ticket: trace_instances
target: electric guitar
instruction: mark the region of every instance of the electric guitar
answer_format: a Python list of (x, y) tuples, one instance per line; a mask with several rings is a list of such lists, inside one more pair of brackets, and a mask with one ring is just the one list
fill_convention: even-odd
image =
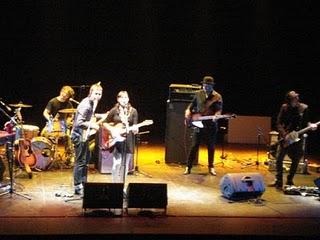
[[(90, 122), (89, 126), (90, 125), (88, 129), (84, 129), (83, 132), (83, 140), (85, 141), (95, 134), (97, 131), (97, 130), (92, 128), (91, 125), (91, 124), (95, 123), (99, 125), (104, 121), (105, 121), (109, 114), (109, 110), (107, 113), (103, 114), (95, 114), (94, 118), (93, 116), (90, 121)], [(102, 117), (97, 121), (96, 122), (96, 118), (95, 116), (97, 116), (97, 115)]]
[(236, 116), (235, 114), (231, 114), (217, 115), (210, 115), (204, 116), (199, 113), (195, 113), (197, 114), (194, 114), (189, 118), (186, 119), (186, 124), (189, 128), (190, 127), (194, 126), (199, 128), (203, 128), (204, 126), (202, 122), (204, 120), (209, 120), (216, 121), (220, 119), (228, 119), (235, 118)]
[[(288, 138), (286, 139), (285, 137), (281, 138), (270, 146), (273, 147), (279, 144), (282, 144), (283, 147), (287, 147), (292, 144), (301, 140), (299, 137), (300, 136), (308, 131), (312, 129), (312, 127), (310, 126), (307, 127), (302, 129), (298, 131), (293, 131), (287, 134)], [(320, 125), (320, 121), (319, 121), (315, 123), (317, 126)]]
[(151, 125), (153, 124), (153, 120), (144, 120), (143, 122), (130, 126), (126, 129), (122, 123), (115, 124), (114, 126), (109, 126), (107, 130), (108, 135), (105, 143), (104, 146), (105, 149), (111, 148), (113, 146), (118, 142), (123, 142), (126, 138), (126, 133), (131, 131), (136, 128), (141, 128), (139, 127)]

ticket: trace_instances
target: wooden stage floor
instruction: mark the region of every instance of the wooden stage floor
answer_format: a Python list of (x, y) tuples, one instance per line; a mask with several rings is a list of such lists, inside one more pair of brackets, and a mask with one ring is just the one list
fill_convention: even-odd
[[(320, 202), (318, 196), (289, 195), (268, 186), (260, 199), (251, 199), (239, 201), (231, 201), (222, 196), (219, 185), (221, 178), (228, 173), (261, 173), (265, 186), (273, 180), (274, 172), (270, 172), (267, 165), (268, 159), (266, 150), (260, 150), (258, 165), (256, 147), (251, 145), (228, 145), (226, 149), (227, 160), (220, 160), (221, 150), (217, 145), (215, 161), (217, 176), (208, 176), (206, 162), (207, 154), (205, 149), (201, 148), (199, 158), (199, 164), (194, 168), (191, 175), (183, 175), (185, 166), (179, 163), (165, 164), (165, 148), (163, 144), (150, 144), (139, 147), (138, 170), (128, 176), (126, 180), (126, 185), (130, 183), (167, 183), (168, 195), (168, 202), (166, 214), (162, 215), (162, 209), (151, 209), (151, 215), (140, 215), (139, 209), (121, 213), (117, 210), (111, 210), (115, 215), (98, 215), (84, 216), (81, 199), (73, 201), (64, 201), (71, 198), (73, 187), (72, 168), (53, 168), (49, 170), (34, 173), (32, 180), (23, 172), (14, 176), (14, 188), (17, 193), (27, 194), (31, 200), (15, 194), (6, 194), (0, 197), (0, 239), (20, 238), (24, 237), (32, 239), (50, 237), (54, 239), (75, 239), (85, 237), (92, 237), (96, 239), (112, 238), (153, 239), (185, 239), (186, 235), (193, 239), (225, 239), (249, 239), (253, 238), (288, 239), (317, 239), (320, 235)], [(314, 180), (320, 176), (317, 172), (309, 171), (309, 174), (297, 174), (294, 181), (297, 186), (304, 186), (315, 187)], [(111, 174), (102, 174), (91, 165), (89, 170), (88, 182), (111, 183)], [(2, 185), (8, 182), (8, 172), (6, 168)], [(318, 159), (315, 158), (309, 160), (317, 163)], [(3, 187), (0, 192), (5, 192), (7, 188)]]

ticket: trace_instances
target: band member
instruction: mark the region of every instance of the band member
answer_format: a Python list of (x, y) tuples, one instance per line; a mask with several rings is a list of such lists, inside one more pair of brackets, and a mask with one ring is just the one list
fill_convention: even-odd
[[(74, 112), (70, 112), (62, 113), (63, 110), (73, 109), (73, 104), (70, 102), (75, 93), (72, 87), (66, 85), (62, 87), (58, 96), (50, 99), (45, 108), (43, 112), (43, 116), (47, 121), (45, 126), (41, 132), (41, 136), (48, 138), (56, 145), (61, 144), (65, 145), (64, 149), (66, 152), (66, 165), (72, 165), (74, 161), (74, 151), (73, 146), (71, 142), (70, 134)], [(57, 146), (55, 150), (57, 152)]]
[(60, 91), (60, 95), (51, 99), (50, 99), (46, 106), (46, 107), (43, 112), (43, 116), (47, 121), (46, 127), (42, 129), (41, 135), (47, 137), (51, 135), (49, 134), (55, 131), (61, 131), (66, 134), (67, 127), (69, 124), (69, 127), (72, 122), (72, 114), (68, 113), (59, 113), (60, 110), (73, 108), (73, 106), (70, 100), (74, 95), (74, 90), (69, 86), (63, 86)]
[[(185, 111), (185, 117), (187, 126), (190, 119), (192, 119), (193, 114), (210, 115), (220, 115), (222, 111), (223, 104), (222, 97), (219, 93), (214, 90), (214, 78), (211, 76), (204, 76), (202, 83), (202, 90), (197, 91), (193, 100), (189, 105)], [(214, 158), (216, 137), (218, 129), (218, 125), (217, 121), (207, 120), (203, 120), (203, 128), (192, 126), (188, 126), (193, 128), (191, 139), (192, 139), (191, 147), (187, 161), (187, 166), (185, 170), (184, 174), (190, 174), (193, 164), (195, 158), (198, 152), (201, 141), (204, 140), (207, 146), (208, 154), (208, 169), (210, 174), (215, 176), (216, 172), (214, 168)]]
[(301, 102), (300, 103), (299, 94), (294, 91), (289, 91), (285, 97), (285, 103), (281, 107), (277, 117), (276, 125), (279, 133), (280, 140), (277, 146), (278, 148), (276, 156), (276, 172), (275, 181), (268, 185), (276, 188), (281, 189), (283, 184), (283, 161), (286, 154), (289, 156), (292, 161), (286, 183), (288, 185), (294, 185), (293, 179), (297, 169), (299, 162), (304, 154), (304, 150), (303, 141), (299, 141), (299, 134), (296, 132), (310, 125), (311, 130), (317, 130), (317, 125), (309, 122), (309, 110), (308, 105)]
[(138, 133), (138, 128), (135, 126), (138, 122), (138, 113), (136, 109), (129, 104), (129, 97), (127, 91), (120, 91), (117, 96), (117, 102), (115, 105), (110, 111), (108, 116), (106, 122), (111, 126), (109, 130), (111, 135), (115, 142), (112, 152), (113, 156), (112, 177), (112, 182), (124, 182), (126, 176), (128, 172), (130, 164), (133, 164), (133, 157), (135, 146), (135, 138), (134, 134)]
[(99, 82), (91, 86), (89, 91), (89, 95), (81, 101), (77, 108), (75, 116), (71, 133), (71, 140), (74, 145), (76, 158), (75, 161), (73, 176), (74, 176), (74, 186), (75, 194), (80, 195), (83, 193), (83, 185), (87, 180), (87, 169), (90, 158), (89, 142), (95, 132), (99, 130), (100, 124), (96, 120), (94, 116), (95, 111), (98, 104), (102, 96), (103, 89)]

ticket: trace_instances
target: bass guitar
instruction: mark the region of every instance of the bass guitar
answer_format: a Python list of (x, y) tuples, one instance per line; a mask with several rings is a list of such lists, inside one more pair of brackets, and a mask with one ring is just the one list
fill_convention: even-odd
[(216, 121), (220, 119), (228, 119), (235, 118), (236, 116), (235, 114), (231, 114), (215, 115), (210, 115), (204, 116), (199, 113), (195, 113), (197, 114), (194, 114), (189, 118), (186, 119), (186, 124), (189, 128), (190, 127), (194, 126), (199, 128), (203, 128), (204, 126), (202, 122), (204, 120), (209, 120)]
[[(293, 131), (287, 134), (288, 137), (285, 137), (281, 138), (270, 146), (273, 150), (278, 144), (282, 144), (283, 147), (287, 147), (292, 144), (301, 140), (299, 136), (300, 136), (308, 131), (312, 129), (312, 126), (308, 126), (308, 127), (302, 129), (298, 131)], [(313, 124), (316, 124), (317, 126), (320, 125), (320, 121), (317, 122)]]
[(119, 123), (114, 125), (115, 126), (110, 126), (110, 123), (107, 131), (107, 137), (105, 140), (104, 146), (103, 147), (104, 149), (108, 149), (112, 147), (118, 142), (123, 142), (126, 138), (126, 134), (136, 128), (141, 128), (139, 127), (151, 125), (153, 124), (153, 120), (144, 120), (144, 121), (135, 125), (131, 126), (130, 126), (127, 128), (124, 127), (123, 123)]

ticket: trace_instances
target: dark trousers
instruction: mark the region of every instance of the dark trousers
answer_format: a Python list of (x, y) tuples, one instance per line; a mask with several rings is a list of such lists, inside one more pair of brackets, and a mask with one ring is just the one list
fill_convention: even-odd
[(74, 167), (74, 173), (73, 171), (74, 177), (74, 186), (87, 182), (87, 170), (90, 158), (89, 143), (88, 141), (85, 142), (81, 142), (76, 145), (75, 146), (75, 153), (76, 157)]
[(287, 178), (288, 181), (292, 181), (296, 172), (299, 163), (304, 154), (303, 145), (303, 141), (298, 141), (300, 142), (294, 143), (292, 144), (287, 147), (283, 147), (280, 143), (278, 150), (276, 158), (276, 181), (278, 184), (282, 184), (283, 180), (283, 161), (286, 154), (289, 156), (292, 162), (289, 171)]
[(212, 127), (198, 128), (194, 128), (191, 134), (191, 146), (187, 162), (187, 166), (190, 170), (192, 168), (194, 160), (195, 160), (197, 154), (201, 143), (203, 142), (206, 144), (208, 153), (208, 166), (209, 168), (214, 167), (214, 159), (215, 147), (217, 131), (217, 128), (218, 127), (214, 126)]

